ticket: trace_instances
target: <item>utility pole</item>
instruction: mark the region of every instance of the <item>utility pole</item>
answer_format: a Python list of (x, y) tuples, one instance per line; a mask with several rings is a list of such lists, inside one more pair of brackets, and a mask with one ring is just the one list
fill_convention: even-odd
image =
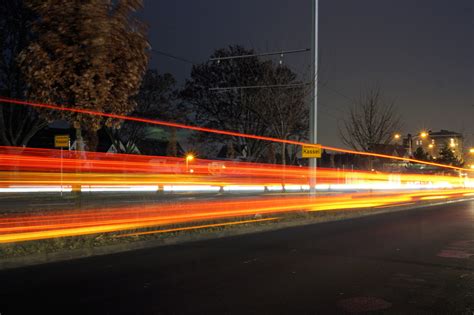
[[(311, 144), (317, 144), (317, 107), (318, 85), (318, 0), (312, 0), (312, 20), (311, 43), (312, 55), (311, 72), (313, 87), (311, 95), (310, 110), (310, 125), (309, 140)], [(309, 158), (310, 188), (310, 192), (313, 197), (316, 193), (316, 188), (317, 162), (317, 158)]]

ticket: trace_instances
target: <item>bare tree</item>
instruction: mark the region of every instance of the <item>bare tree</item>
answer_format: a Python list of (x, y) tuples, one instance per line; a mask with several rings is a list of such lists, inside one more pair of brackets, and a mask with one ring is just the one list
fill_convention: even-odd
[[(269, 128), (269, 134), (273, 137), (285, 140), (292, 139), (298, 141), (302, 141), (307, 138), (309, 119), (309, 109), (305, 101), (310, 91), (310, 85), (306, 85), (297, 80), (297, 75), (287, 67), (280, 65), (276, 66), (272, 65), (266, 69), (266, 74), (262, 83), (267, 86), (275, 86), (275, 88), (262, 88), (255, 96), (256, 100), (260, 105), (255, 108), (256, 112)], [(289, 154), (288, 145), (281, 142), (280, 147), (279, 162), (284, 165), (295, 163), (296, 158), (296, 154)], [(297, 153), (297, 149), (292, 151)]]
[[(297, 76), (286, 66), (277, 64), (269, 60), (262, 60), (256, 57), (248, 58), (224, 60), (220, 62), (208, 62), (204, 64), (194, 66), (191, 75), (191, 79), (187, 81), (181, 96), (191, 113), (190, 118), (194, 123), (208, 127), (236, 131), (243, 133), (274, 137), (282, 139), (300, 139), (306, 136), (308, 115), (308, 109), (305, 103), (305, 85), (297, 80)], [(267, 142), (239, 137), (233, 137), (231, 141), (236, 154), (244, 157), (250, 161), (257, 161), (268, 160), (267, 150), (274, 150)], [(248, 50), (240, 46), (231, 46), (225, 49), (216, 50), (212, 57), (216, 58), (232, 56), (253, 54), (253, 50)], [(226, 143), (229, 147), (229, 139), (221, 136), (212, 136), (206, 135), (205, 141)], [(287, 145), (281, 145), (281, 162), (286, 163), (287, 151)]]
[[(66, 104), (71, 107), (120, 114), (127, 114), (135, 108), (136, 103), (133, 97), (139, 89), (142, 76), (146, 69), (148, 58), (146, 50), (149, 46), (144, 34), (145, 28), (135, 17), (134, 12), (142, 6), (142, 0), (90, 0), (86, 1), (26, 0), (30, 7), (39, 17), (33, 23), (34, 40), (20, 55), (19, 60), (29, 87), (29, 97), (38, 101)], [(82, 131), (88, 143), (89, 151), (97, 147), (97, 132), (104, 122), (101, 117), (74, 113), (42, 111), (42, 116), (49, 120), (64, 119), (72, 123), (76, 129), (79, 150), (82, 150)], [(105, 124), (111, 126), (121, 123), (107, 118)]]
[[(208, 62), (193, 66), (190, 79), (186, 81), (186, 85), (180, 95), (183, 102), (182, 107), (188, 111), (188, 117), (193, 123), (208, 127), (236, 131), (241, 133), (267, 135), (268, 128), (263, 122), (260, 116), (255, 114), (254, 110), (259, 104), (251, 101), (257, 90), (251, 89), (227, 89), (219, 91), (211, 90), (216, 87), (223, 88), (246, 86), (253, 86), (262, 82), (265, 64), (256, 57), (238, 59), (219, 62)], [(263, 141), (236, 137), (231, 139), (236, 154), (244, 157), (252, 161), (259, 160), (265, 148)], [(223, 57), (253, 54), (254, 50), (249, 50), (237, 45), (222, 49), (217, 49), (211, 57)], [(213, 143), (229, 144), (229, 138), (217, 135), (199, 134), (196, 142), (207, 142), (206, 146)]]
[(339, 131), (340, 137), (343, 143), (353, 148), (353, 149), (367, 152), (371, 151), (371, 147), (376, 144), (389, 144), (392, 139), (394, 133), (400, 129), (401, 125), (401, 119), (394, 106), (394, 102), (388, 102), (383, 98), (380, 87), (378, 84), (370, 88), (365, 89), (354, 102), (347, 115), (342, 122), (342, 126), (339, 126)]

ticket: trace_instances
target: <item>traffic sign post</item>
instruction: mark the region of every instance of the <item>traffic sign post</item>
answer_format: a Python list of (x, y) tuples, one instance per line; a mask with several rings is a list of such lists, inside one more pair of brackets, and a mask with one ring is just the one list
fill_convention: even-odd
[(65, 147), (69, 148), (69, 146), (70, 140), (69, 135), (56, 135), (54, 138), (54, 146), (57, 148), (65, 148)]
[(303, 146), (302, 149), (302, 158), (305, 158), (310, 159), (309, 162), (309, 176), (310, 194), (311, 196), (315, 196), (316, 192), (316, 171), (317, 159), (322, 157), (322, 149), (321, 145), (317, 144), (313, 144), (315, 145), (307, 146)]
[(54, 138), (54, 144), (56, 148), (60, 148), (61, 155), (60, 162), (60, 180), (61, 188), (60, 193), (62, 197), (63, 191), (63, 148), (67, 147), (69, 150), (70, 144), (70, 140), (69, 135), (56, 135)]
[(308, 146), (303, 146), (302, 151), (302, 158), (321, 158), (322, 152), (322, 150), (321, 145), (315, 144), (316, 145)]

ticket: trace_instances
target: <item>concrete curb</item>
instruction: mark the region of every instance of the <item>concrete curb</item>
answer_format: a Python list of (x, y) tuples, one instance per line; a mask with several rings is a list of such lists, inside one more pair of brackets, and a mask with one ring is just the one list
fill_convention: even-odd
[(364, 213), (348, 213), (348, 217), (338, 218), (329, 217), (299, 219), (288, 221), (273, 221), (273, 224), (258, 226), (242, 226), (238, 228), (221, 231), (209, 232), (197, 235), (193, 235), (185, 234), (163, 239), (140, 241), (122, 244), (105, 246), (83, 249), (79, 249), (67, 251), (1, 259), (0, 260), (0, 270), (4, 270), (31, 266), (62, 261), (105, 255), (129, 251), (194, 242), (227, 237), (266, 232), (301, 226), (356, 219), (376, 215), (425, 208), (452, 203), (464, 202), (474, 200), (474, 198), (465, 198), (461, 199), (432, 203), (427, 203), (404, 206), (398, 206), (383, 208), (370, 208), (356, 209)]

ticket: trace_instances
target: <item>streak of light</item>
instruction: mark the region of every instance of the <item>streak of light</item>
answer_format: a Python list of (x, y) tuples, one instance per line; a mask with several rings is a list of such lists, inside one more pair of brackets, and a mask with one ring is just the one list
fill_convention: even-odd
[(72, 192), (72, 188), (69, 186), (12, 186), (8, 187), (0, 188), (0, 193), (43, 193), (64, 192)]
[[(418, 201), (456, 198), (473, 194), (474, 179), (459, 176), (416, 174), (393, 174), (358, 171), (343, 171), (322, 168), (318, 169), (318, 198), (310, 198), (307, 193), (309, 189), (308, 168), (267, 164), (197, 159), (193, 160), (193, 174), (188, 173), (183, 158), (65, 151), (62, 161), (59, 150), (0, 147), (0, 191), (6, 192), (79, 191), (90, 193), (107, 191), (132, 192), (148, 191), (157, 193), (180, 192), (232, 192), (223, 200), (178, 200), (172, 203), (167, 199), (151, 204), (100, 207), (92, 209), (77, 209), (61, 211), (30, 212), (0, 216), (0, 243), (5, 243), (132, 230), (153, 227), (161, 227), (172, 224), (186, 224), (212, 220), (220, 220), (259, 214), (268, 215), (298, 211), (322, 211), (382, 207), (411, 203)], [(274, 193), (270, 195), (239, 197), (236, 192), (257, 193)]]
[[(112, 191), (157, 191), (162, 186), (166, 186), (166, 190), (175, 191), (191, 190), (196, 191), (218, 190), (210, 187), (223, 187), (225, 191), (265, 190), (272, 191), (280, 190), (280, 185), (284, 191), (304, 191), (309, 189), (308, 167), (279, 166), (270, 164), (218, 161), (198, 159), (193, 162), (194, 174), (187, 173), (182, 159), (165, 157), (96, 153), (87, 153), (86, 158), (81, 158), (78, 152), (67, 152), (63, 161), (63, 173), (59, 172), (60, 158), (57, 150), (0, 147), (0, 192), (40, 192), (51, 186), (52, 191), (58, 191), (62, 185), (64, 191), (77, 191), (82, 189), (89, 192)], [(320, 168), (317, 174), (318, 184), (316, 190), (325, 191), (428, 189), (474, 187), (474, 179), (457, 176), (416, 174), (393, 174), (357, 171), (342, 171)]]
[(390, 207), (397, 206), (397, 207), (404, 206), (408, 206), (413, 205), (416, 203), (414, 202), (408, 202), (404, 203), (398, 203), (387, 205), (375, 207), (378, 209), (388, 208)]
[(93, 186), (89, 185), (87, 186), (81, 186), (81, 192), (156, 192), (160, 189), (159, 188), (158, 186), (145, 186), (141, 185), (133, 186), (124, 186), (120, 185), (114, 186)]
[(157, 204), (132, 205), (84, 210), (52, 211), (6, 215), (0, 218), (0, 243), (6, 243), (62, 237), (114, 232), (177, 224), (242, 217), (253, 215), (267, 215), (300, 211), (311, 211), (346, 210), (378, 207), (413, 202), (419, 200), (429, 200), (442, 196), (446, 199), (457, 198), (465, 194), (473, 193), (473, 189), (442, 189), (440, 190), (414, 191), (376, 191), (364, 193), (359, 192), (334, 195), (322, 195), (312, 199), (309, 195), (295, 196), (271, 196), (230, 198), (225, 200), (191, 200), (174, 203), (164, 202)]
[(237, 191), (258, 191), (263, 192), (265, 188), (264, 186), (250, 185), (228, 185), (223, 188), (224, 191), (230, 191), (228, 192)]
[(448, 194), (443, 196), (429, 196), (421, 197), (420, 200), (434, 200), (445, 199), (449, 198)]
[(217, 186), (203, 185), (166, 185), (164, 186), (163, 187), (163, 191), (166, 192), (216, 192), (220, 191), (221, 187)]
[(262, 222), (279, 220), (279, 217), (274, 217), (272, 218), (257, 219), (251, 220), (247, 220), (231, 222), (212, 224), (194, 226), (168, 229), (149, 231), (133, 233), (127, 234), (119, 235), (116, 237), (123, 237), (136, 236), (153, 234), (164, 233), (193, 230), (210, 228), (237, 225)]
[[(64, 111), (84, 114), (109, 118), (139, 122), (148, 124), (159, 125), (170, 127), (217, 134), (274, 142), (290, 144), (301, 146), (307, 146), (311, 147), (316, 145), (314, 144), (291, 140), (281, 139), (270, 137), (235, 132), (188, 125), (183, 124), (129, 116), (115, 114), (76, 108), (68, 108), (68, 107), (42, 103), (26, 101), (15, 99), (0, 97), (0, 103), (23, 105), (60, 111)], [(364, 152), (327, 146), (317, 146), (325, 149), (338, 152), (389, 159), (404, 161), (450, 169), (466, 171), (467, 172), (473, 172), (473, 169), (459, 167), (437, 163), (408, 158), (368, 152)]]
[(283, 191), (283, 185), (269, 185), (268, 187), (267, 185), (267, 190), (271, 192), (275, 192), (275, 191), (279, 192)]

